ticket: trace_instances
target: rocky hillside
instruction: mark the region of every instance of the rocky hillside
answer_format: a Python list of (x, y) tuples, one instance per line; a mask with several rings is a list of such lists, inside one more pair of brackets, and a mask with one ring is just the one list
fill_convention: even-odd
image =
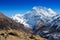
[(23, 24), (17, 23), (13, 20), (6, 16), (1, 13), (0, 14), (0, 40), (46, 40), (46, 39), (41, 37), (37, 35), (31, 34), (31, 32), (32, 32), (30, 28), (25, 27)]
[(23, 24), (15, 22), (15, 21), (10, 18), (6, 16), (1, 13), (0, 14), (0, 29), (5, 30), (15, 29), (16, 30), (22, 30), (23, 29), (25, 31), (29, 31), (29, 33), (31, 29), (24, 26)]
[(0, 29), (5, 29), (3, 30), (12, 29), (18, 29), (24, 25), (20, 24), (17, 23), (11, 19), (7, 17), (1, 13), (0, 16)]

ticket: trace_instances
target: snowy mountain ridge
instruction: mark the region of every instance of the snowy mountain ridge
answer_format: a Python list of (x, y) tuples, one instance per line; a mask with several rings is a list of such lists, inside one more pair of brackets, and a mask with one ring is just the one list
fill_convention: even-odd
[(50, 22), (52, 21), (53, 17), (57, 15), (55, 11), (54, 12), (51, 8), (39, 7), (34, 7), (29, 11), (28, 11), (24, 14), (17, 14), (14, 16), (12, 16), (12, 19), (17, 21), (18, 22), (22, 23), (23, 24), (28, 27), (30, 26), (33, 27), (37, 24), (36, 23), (42, 20), (46, 23), (47, 21)]

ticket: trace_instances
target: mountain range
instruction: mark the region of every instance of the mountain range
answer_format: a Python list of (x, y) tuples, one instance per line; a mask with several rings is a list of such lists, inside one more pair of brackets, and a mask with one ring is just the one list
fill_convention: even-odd
[(59, 36), (60, 38), (59, 34), (60, 36), (60, 14), (57, 13), (50, 8), (42, 7), (33, 7), (32, 9), (28, 11), (24, 14), (17, 14), (14, 16), (12, 16), (12, 19), (17, 21), (16, 22), (23, 24), (25, 25), (23, 26), (26, 26), (30, 28), (32, 28), (32, 32), (33, 34), (37, 34), (41, 36), (42, 37), (47, 38), (49, 40), (60, 40)]
[(14, 20), (13, 20), (10, 18), (6, 16), (2, 13), (0, 13), (0, 40), (45, 40), (45, 38), (43, 38), (38, 35), (33, 35), (32, 33), (32, 29), (27, 27), (22, 24), (17, 22)]
[[(0, 35), (4, 37), (7, 38), (8, 36), (7, 35), (9, 35), (11, 37), (10, 35), (13, 35), (13, 36), (18, 36), (19, 40), (24, 38), (25, 39), (25, 36), (27, 40), (28, 40), (28, 38), (29, 38), (29, 40), (35, 39), (34, 40), (41, 40), (42, 37), (42, 40), (48, 39), (48, 40), (60, 40), (60, 14), (57, 14), (55, 11), (52, 10), (51, 8), (46, 8), (46, 7), (33, 7), (32, 9), (26, 12), (25, 14), (17, 14), (11, 17), (11, 18), (10, 18), (4, 15), (3, 13), (0, 13)], [(23, 37), (22, 38), (20, 37), (22, 35)], [(35, 37), (38, 37), (38, 38)], [(27, 37), (29, 37), (27, 38)], [(38, 39), (38, 38), (40, 38)], [(2, 32), (3, 31), (3, 32)]]
[(57, 15), (58, 14), (51, 9), (51, 8), (39, 7), (33, 7), (32, 9), (28, 11), (24, 14), (17, 14), (14, 16), (12, 16), (12, 19), (17, 21), (18, 22), (27, 26), (27, 27), (31, 26), (30, 27), (34, 28), (34, 27), (38, 22), (43, 21), (44, 21), (45, 25), (47, 22), (47, 24), (51, 22), (52, 21), (54, 20), (52, 19), (56, 17), (53, 17)]

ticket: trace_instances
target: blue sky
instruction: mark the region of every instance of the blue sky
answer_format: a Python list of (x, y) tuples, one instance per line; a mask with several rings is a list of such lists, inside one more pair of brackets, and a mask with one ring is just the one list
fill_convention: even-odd
[(5, 15), (10, 17), (11, 16), (17, 13), (25, 13), (27, 11), (32, 9), (32, 7), (37, 6), (44, 6), (48, 8), (51, 8), (58, 13), (60, 13), (60, 0), (0, 0), (0, 12), (4, 13)]

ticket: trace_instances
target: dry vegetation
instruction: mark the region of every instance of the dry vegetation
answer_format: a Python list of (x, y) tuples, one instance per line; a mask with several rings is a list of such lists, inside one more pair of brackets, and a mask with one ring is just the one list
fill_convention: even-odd
[(29, 33), (24, 33), (26, 32), (19, 30), (21, 31), (15, 30), (7, 30), (9, 31), (5, 30), (0, 30), (0, 40), (46, 40), (46, 39), (41, 37), (37, 35), (33, 35)]

